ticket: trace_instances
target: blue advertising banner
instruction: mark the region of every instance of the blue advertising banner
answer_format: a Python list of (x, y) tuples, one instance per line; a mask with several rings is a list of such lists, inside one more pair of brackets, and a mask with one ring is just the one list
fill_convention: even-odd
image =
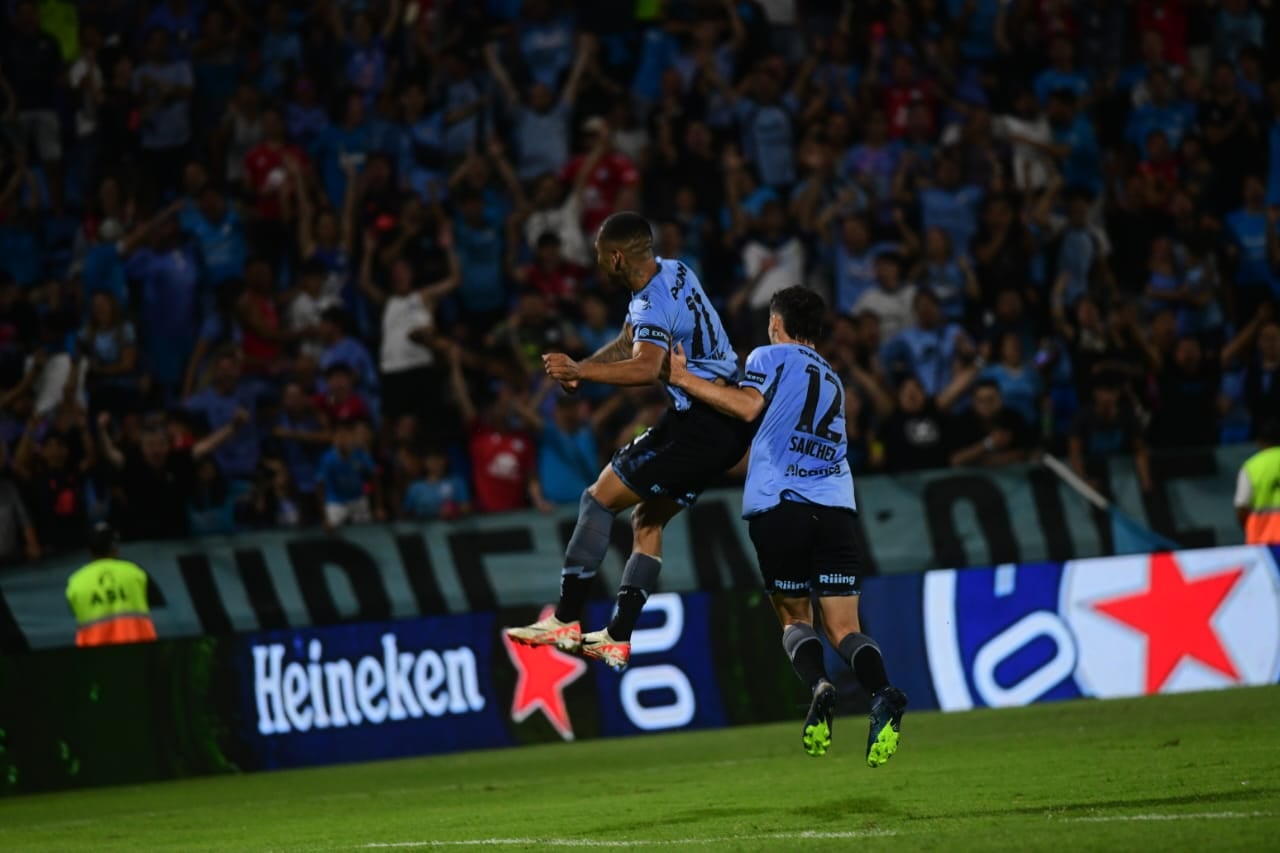
[(390, 623), (361, 623), (325, 628), (271, 632), (241, 637), (236, 652), (243, 737), (257, 756), (262, 770), (512, 745), (495, 693), (490, 651), (497, 628), (494, 614), (474, 614)]
[[(720, 727), (726, 724), (715, 660), (717, 645), (712, 642), (710, 626), (710, 596), (704, 593), (682, 596), (670, 592), (651, 595), (632, 638), (631, 659), (625, 671), (619, 674), (601, 667), (595, 677), (603, 736), (617, 736), (674, 729)], [(589, 608), (589, 625), (606, 625), (613, 608), (597, 603)]]
[[(1280, 578), (1276, 558), (1280, 550), (1261, 547), (1237, 547), (955, 571), (930, 572), (923, 577), (921, 618), (934, 697), (942, 710), (1006, 706), (1077, 697), (1112, 698), (1280, 682)], [(894, 659), (889, 647), (891, 665), (907, 664)]]

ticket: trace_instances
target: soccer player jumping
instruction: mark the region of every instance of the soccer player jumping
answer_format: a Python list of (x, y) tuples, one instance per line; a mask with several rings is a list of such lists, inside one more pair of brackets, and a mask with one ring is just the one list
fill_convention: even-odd
[[(578, 521), (567, 548), (561, 575), (560, 597), (553, 615), (527, 626), (506, 629), (511, 640), (529, 645), (552, 645), (597, 659), (620, 671), (629, 661), (631, 635), (648, 595), (655, 588), (661, 565), (662, 532), (667, 522), (744, 456), (750, 442), (751, 427), (668, 385), (671, 406), (655, 426), (618, 451), (581, 498)], [(665, 378), (668, 356), (674, 344), (687, 353), (686, 371), (711, 385), (726, 387), (739, 376), (736, 355), (718, 315), (693, 272), (678, 261), (655, 257), (650, 223), (636, 212), (621, 212), (609, 217), (601, 227), (595, 245), (601, 274), (632, 293), (626, 325), (617, 340), (579, 363), (559, 352), (542, 356), (547, 374), (572, 391), (583, 380), (619, 386), (647, 385)], [(614, 515), (633, 506), (634, 549), (625, 565), (614, 618), (605, 629), (583, 634), (578, 620), (593, 578), (607, 552)]]
[(819, 295), (796, 285), (776, 293), (771, 301), (768, 331), (771, 345), (754, 349), (747, 358), (745, 378), (737, 388), (708, 382), (689, 369), (679, 348), (672, 354), (669, 382), (688, 395), (744, 422), (760, 421), (750, 451), (743, 507), (766, 587), (783, 628), (782, 645), (799, 677), (812, 689), (812, 700), (802, 734), (804, 748), (812, 756), (824, 755), (831, 742), (833, 708), (838, 694), (825, 673), (822, 644), (813, 626), (811, 593), (816, 590), (824, 632), (872, 697), (866, 762), (874, 768), (883, 764), (895, 753), (907, 696), (888, 682), (880, 649), (872, 638), (859, 630), (858, 605), (860, 556), (857, 543), (854, 489), (847, 458), (844, 389), (834, 370), (813, 348), (825, 316), (825, 306)]

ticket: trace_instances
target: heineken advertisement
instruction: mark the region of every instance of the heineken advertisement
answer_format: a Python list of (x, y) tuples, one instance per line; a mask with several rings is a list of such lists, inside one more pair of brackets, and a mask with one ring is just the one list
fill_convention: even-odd
[[(777, 622), (762, 592), (743, 590), (651, 595), (633, 637), (630, 665), (620, 674), (554, 648), (513, 645), (500, 629), (537, 618), (537, 607), (204, 637), (89, 649), (63, 648), (0, 656), (0, 795), (218, 773), (279, 769), (490, 748), (789, 720), (798, 728), (775, 734), (796, 749), (807, 696), (782, 650)], [(883, 647), (889, 675), (910, 695), (912, 710), (960, 710), (1089, 697), (1099, 699), (1277, 683), (1280, 678), (1280, 548), (1235, 547), (870, 577), (863, 590), (862, 625)], [(828, 648), (827, 669), (841, 693), (845, 749), (860, 750), (865, 699), (848, 667)], [(610, 615), (608, 601), (588, 606), (587, 625), (602, 625)]]
[[(483, 612), (542, 603), (555, 597), (563, 550), (574, 525), (576, 506), (555, 514), (515, 513), (450, 523), (396, 524), (348, 528), (334, 535), (315, 530), (261, 533), (178, 542), (125, 543), (121, 556), (140, 564), (151, 576), (154, 617), (160, 637), (207, 636), (353, 622), (382, 622), (426, 615)], [(953, 469), (908, 475), (859, 477), (857, 487), (869, 574), (913, 573), (940, 568), (1083, 558), (1115, 553), (1110, 519), (1090, 507), (1041, 465), (993, 469)], [(1241, 536), (1231, 503), (1236, 470), (1252, 449), (1243, 446), (1152, 457), (1153, 489), (1141, 492), (1128, 457), (1116, 457), (1109, 467), (1109, 491), (1130, 515), (1187, 548), (1237, 544)], [(739, 517), (741, 492), (722, 488), (705, 494), (695, 507), (676, 518), (666, 532), (662, 589), (679, 592), (756, 588), (759, 580), (745, 524)], [(64, 598), (65, 581), (85, 558), (67, 558), (0, 573), (0, 652), (61, 647), (73, 643), (74, 625)], [(618, 583), (631, 536), (625, 514), (615, 522), (612, 551), (597, 579), (596, 598), (606, 598)]]

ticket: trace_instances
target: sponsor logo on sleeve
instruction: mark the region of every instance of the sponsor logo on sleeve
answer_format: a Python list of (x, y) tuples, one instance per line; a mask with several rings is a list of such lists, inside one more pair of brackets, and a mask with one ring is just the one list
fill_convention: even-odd
[(767, 378), (764, 373), (756, 371), (746, 371), (745, 380), (748, 383), (760, 385), (764, 385)]
[(658, 341), (669, 344), (671, 337), (670, 333), (665, 330), (656, 327), (648, 326), (643, 326), (635, 330), (635, 339), (641, 341), (645, 340)]

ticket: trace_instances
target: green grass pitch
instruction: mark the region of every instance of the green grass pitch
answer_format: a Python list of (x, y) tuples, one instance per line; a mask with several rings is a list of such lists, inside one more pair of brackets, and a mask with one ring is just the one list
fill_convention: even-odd
[(315, 851), (489, 847), (524, 850), (574, 848), (761, 850), (1268, 850), (1280, 835), (1280, 686), (1110, 702), (1082, 701), (961, 714), (907, 713), (900, 752), (886, 768), (872, 770), (864, 764), (865, 719), (836, 719), (833, 751), (818, 759), (805, 756), (800, 743), (800, 716), (791, 724), (549, 746), (30, 797), (0, 801), (0, 850), (236, 850)]

